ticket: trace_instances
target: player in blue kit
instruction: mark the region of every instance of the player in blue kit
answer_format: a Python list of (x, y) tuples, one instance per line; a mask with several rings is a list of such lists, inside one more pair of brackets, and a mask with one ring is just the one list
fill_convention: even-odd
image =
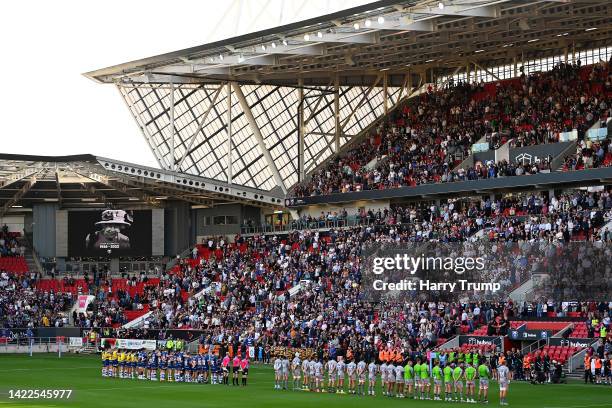
[(182, 380), (183, 357), (182, 353), (178, 353), (175, 355), (174, 372), (174, 381), (177, 382), (181, 382)]
[(188, 383), (191, 382), (191, 357), (186, 353), (185, 353), (183, 361), (184, 365), (184, 382)]
[(157, 381), (157, 369), (158, 365), (157, 356), (154, 352), (149, 357), (147, 366), (149, 375), (149, 379), (152, 381)]
[(167, 354), (166, 352), (162, 352), (159, 359), (159, 372), (160, 382), (165, 380), (168, 361), (167, 360)]
[(208, 383), (209, 379), (210, 369), (209, 361), (210, 355), (205, 353), (202, 357), (203, 361), (203, 383)]
[(144, 351), (140, 350), (137, 354), (138, 379), (144, 380), (145, 378), (146, 362), (146, 355)]

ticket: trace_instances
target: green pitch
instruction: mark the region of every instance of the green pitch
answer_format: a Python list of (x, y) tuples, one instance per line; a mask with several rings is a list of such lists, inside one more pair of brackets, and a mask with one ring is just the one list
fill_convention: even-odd
[[(454, 406), (482, 406), (477, 404), (463, 404), (386, 398), (379, 394), (375, 397), (364, 397), (295, 391), (278, 391), (273, 389), (274, 377), (271, 367), (252, 366), (249, 375), (249, 384), (246, 388), (218, 385), (183, 384), (102, 378), (99, 357), (64, 355), (61, 359), (52, 354), (38, 355), (31, 357), (24, 355), (0, 355), (0, 407), (33, 407), (126, 408), (149, 408), (153, 407), (174, 408), (205, 407), (242, 408), (271, 407), (294, 408), (306, 407), (357, 408), (362, 407), (372, 408), (417, 406), (434, 408)], [(585, 385), (578, 382), (568, 384), (535, 386), (523, 383), (511, 383), (508, 398), (510, 406), (530, 408), (601, 408), (612, 407), (612, 387)], [(67, 400), (35, 400), (17, 401), (8, 399), (8, 389), (73, 389), (72, 399)], [(489, 406), (498, 406), (497, 385), (492, 383)]]

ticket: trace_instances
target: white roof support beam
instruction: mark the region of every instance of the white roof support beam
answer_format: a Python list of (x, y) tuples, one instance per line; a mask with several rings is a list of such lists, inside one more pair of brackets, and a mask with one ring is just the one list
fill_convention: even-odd
[(22, 197), (36, 184), (37, 180), (34, 174), (29, 179), (1, 208), (0, 206), (0, 217), (4, 216), (12, 207), (13, 205), (17, 204)]
[(310, 38), (309, 42), (315, 43), (337, 43), (360, 44), (375, 44), (379, 42), (377, 32), (356, 33), (352, 32), (341, 32), (339, 33), (323, 33), (322, 37), (318, 37), (316, 33), (310, 34)]
[(189, 154), (193, 146), (195, 140), (197, 136), (201, 131), (205, 122), (216, 103), (218, 97), (222, 89), (222, 85), (219, 85), (217, 91), (216, 91), (210, 104), (206, 111), (202, 116), (196, 130), (189, 138), (188, 146), (178, 163), (177, 167), (177, 171), (181, 171), (182, 165), (184, 161)]
[(18, 170), (13, 172), (4, 180), (0, 180), (0, 189), (4, 188), (14, 183), (34, 175), (41, 172), (41, 166), (31, 167), (27, 166), (23, 166), (22, 168)]
[(434, 31), (435, 27), (433, 19), (414, 20), (407, 18), (403, 18), (399, 20), (386, 21), (382, 24), (375, 23), (374, 29), (379, 30), (402, 31), (408, 31), (429, 32)]
[(441, 9), (438, 7), (429, 7), (421, 9), (416, 9), (410, 10), (410, 14), (420, 14), (440, 16), (463, 17), (477, 17), (494, 18), (499, 17), (499, 8), (494, 6), (466, 7), (451, 5), (452, 6), (447, 6)]
[(263, 137), (246, 99), (238, 83), (232, 82), (232, 88), (246, 117), (254, 136), (263, 155), (267, 165), (271, 171), (276, 182), (282, 190), (284, 194), (287, 194), (287, 188), (271, 155), (265, 144)]

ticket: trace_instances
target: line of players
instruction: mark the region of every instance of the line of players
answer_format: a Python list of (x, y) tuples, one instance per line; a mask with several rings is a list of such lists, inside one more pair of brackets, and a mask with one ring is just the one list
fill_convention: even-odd
[(229, 384), (230, 369), (232, 376), (232, 385), (247, 385), (248, 374), (250, 363), (246, 356), (241, 357), (237, 355), (232, 358), (227, 353), (222, 359), (212, 353), (198, 354), (190, 354), (186, 352), (158, 350), (154, 351), (146, 351), (142, 349), (137, 351), (119, 349), (119, 350), (102, 351), (102, 377), (108, 377), (126, 379), (134, 379), (155, 381), (159, 381), (210, 384)]
[[(472, 364), (460, 362), (441, 366), (440, 360), (434, 359), (431, 363), (424, 358), (409, 359), (405, 365), (385, 362), (379, 365), (374, 362), (348, 360), (347, 364), (342, 357), (331, 359), (324, 365), (323, 360), (301, 360), (297, 352), (291, 362), (285, 357), (278, 357), (274, 360), (275, 380), (275, 389), (288, 389), (290, 371), (293, 382), (293, 391), (298, 390), (344, 394), (346, 385), (350, 394), (365, 396), (367, 387), (367, 395), (374, 396), (378, 379), (379, 378), (383, 395), (398, 398), (410, 398), (422, 400), (431, 400), (433, 391), (433, 400), (451, 402), (488, 403), (488, 392), (491, 370), (487, 361)], [(508, 405), (506, 399), (509, 380), (509, 371), (503, 360), (497, 368), (497, 376), (500, 392), (500, 405)], [(327, 372), (327, 387), (325, 387), (325, 376)]]

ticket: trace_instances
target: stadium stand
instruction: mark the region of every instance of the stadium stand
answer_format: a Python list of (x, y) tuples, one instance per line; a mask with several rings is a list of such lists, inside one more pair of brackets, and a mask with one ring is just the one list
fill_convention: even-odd
[[(608, 63), (582, 67), (578, 65), (560, 64), (548, 72), (492, 83), (468, 84), (458, 83), (438, 91), (430, 90), (412, 100), (361, 144), (314, 174), (309, 182), (296, 187), (294, 193), (297, 197), (374, 189), (382, 189), (431, 183), (513, 176), (553, 170), (547, 160), (528, 166), (508, 162), (484, 163), (467, 169), (455, 167), (469, 154), (470, 147), (479, 140), (485, 140), (493, 148), (498, 148), (507, 143), (516, 147), (558, 142), (560, 133), (577, 129), (581, 135), (598, 121), (606, 122), (609, 115), (611, 89)], [(601, 144), (581, 146), (575, 156), (567, 158), (563, 170), (576, 170), (610, 165), (612, 155), (608, 140)]]

